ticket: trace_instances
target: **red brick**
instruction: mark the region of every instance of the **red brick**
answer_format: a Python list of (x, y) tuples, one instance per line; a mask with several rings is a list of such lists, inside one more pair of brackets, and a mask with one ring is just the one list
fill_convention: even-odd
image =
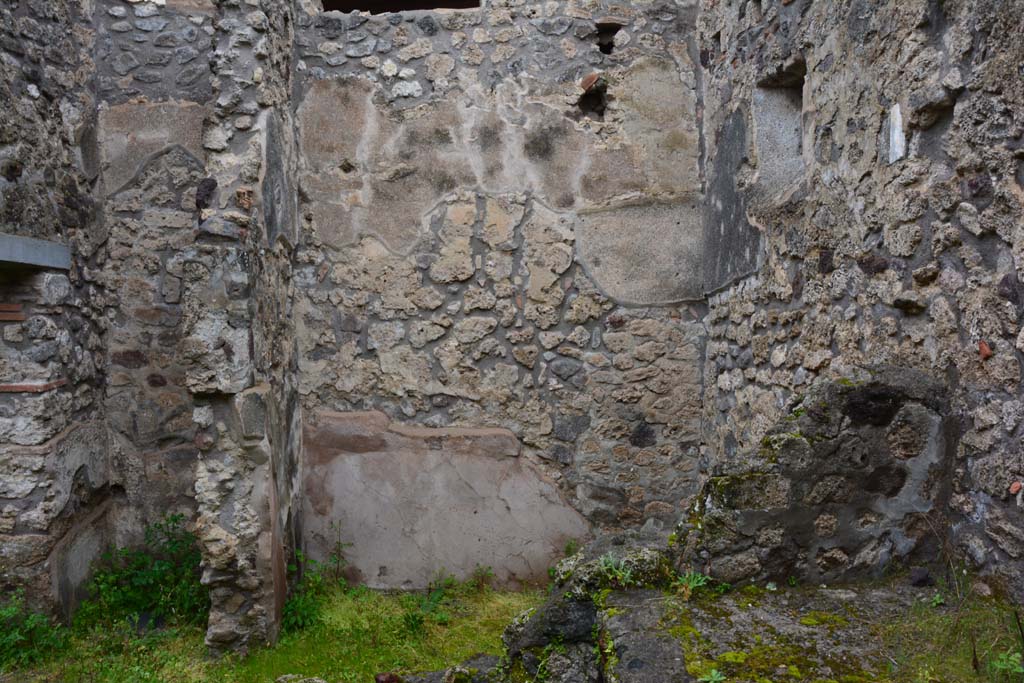
[(67, 378), (61, 378), (61, 379), (46, 383), (0, 384), (0, 393), (44, 393), (63, 386), (67, 384)]

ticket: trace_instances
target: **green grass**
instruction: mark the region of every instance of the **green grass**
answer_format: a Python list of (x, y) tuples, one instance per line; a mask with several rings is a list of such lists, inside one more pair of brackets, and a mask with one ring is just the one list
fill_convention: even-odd
[(443, 604), (446, 619), (426, 618), (420, 630), (410, 631), (402, 617), (420, 604), (423, 595), (379, 593), (360, 588), (332, 591), (324, 607), (322, 624), (284, 636), (275, 647), (257, 650), (246, 658), (229, 656), (217, 661), (207, 658), (201, 628), (181, 627), (139, 638), (128, 628), (103, 627), (74, 633), (68, 651), (34, 671), (15, 675), (12, 681), (31, 683), (55, 682), (84, 683), (269, 683), (285, 673), (321, 677), (332, 682), (371, 682), (375, 674), (386, 671), (423, 671), (443, 669), (480, 653), (501, 654), (500, 634), (512, 618), (543, 600), (542, 593), (535, 591), (516, 593), (462, 586), (451, 590)]
[[(997, 660), (1008, 652), (1020, 652), (1020, 644), (1014, 618), (1012, 605), (1000, 600), (969, 595), (961, 602), (951, 607), (935, 608), (925, 601), (915, 605), (904, 619), (876, 626), (877, 632), (893, 665), (892, 680), (919, 683), (1023, 682), (1023, 675), (1010, 676), (996, 670)], [(973, 667), (975, 651), (977, 655), (978, 671)]]

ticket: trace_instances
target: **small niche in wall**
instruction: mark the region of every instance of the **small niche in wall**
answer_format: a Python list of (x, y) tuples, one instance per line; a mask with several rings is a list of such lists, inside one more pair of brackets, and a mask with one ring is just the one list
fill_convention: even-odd
[(578, 120), (583, 117), (599, 120), (603, 120), (604, 116), (609, 104), (608, 85), (604, 78), (596, 74), (585, 78), (581, 84), (585, 91), (578, 101), (578, 113), (574, 118)]
[(322, 0), (323, 10), (344, 12), (367, 11), (373, 14), (393, 13), (418, 10), (457, 9), (472, 9), (481, 7), (481, 0), (384, 0), (380, 1), (368, 0)]
[(597, 42), (600, 52), (604, 54), (609, 55), (614, 52), (616, 35), (622, 30), (623, 26), (615, 22), (600, 22), (596, 24), (597, 30)]
[(755, 133), (754, 138), (758, 170), (755, 186), (758, 196), (765, 198), (777, 195), (803, 177), (804, 170), (803, 147), (803, 91), (807, 65), (799, 59), (759, 82), (753, 94), (752, 110)]

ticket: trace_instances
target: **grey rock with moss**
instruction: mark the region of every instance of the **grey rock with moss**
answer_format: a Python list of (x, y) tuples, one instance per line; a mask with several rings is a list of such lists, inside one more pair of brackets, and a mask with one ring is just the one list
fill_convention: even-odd
[(950, 527), (945, 505), (951, 490), (949, 464), (954, 458), (956, 421), (936, 379), (920, 372), (883, 367), (857, 380), (818, 383), (790, 404), (789, 414), (768, 431), (758, 452), (722, 467), (710, 477), (692, 515), (679, 527), (688, 558), (719, 580), (730, 582), (760, 580), (833, 582), (881, 575), (893, 563), (933, 558), (940, 539), (935, 529)]

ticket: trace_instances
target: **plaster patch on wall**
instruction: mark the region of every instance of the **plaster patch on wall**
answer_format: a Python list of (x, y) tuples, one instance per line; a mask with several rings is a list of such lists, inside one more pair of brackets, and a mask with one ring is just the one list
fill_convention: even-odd
[(778, 194), (791, 186), (802, 178), (804, 169), (802, 154), (802, 100), (800, 88), (756, 88), (752, 94), (752, 108), (755, 127), (755, 140), (758, 170), (755, 191), (759, 198), (767, 199)]
[(609, 296), (621, 304), (653, 305), (700, 299), (702, 295), (702, 278), (703, 234), (700, 202), (695, 198), (690, 202), (662, 204), (656, 203), (629, 205), (580, 214), (577, 241), (580, 260), (597, 285)]
[(103, 107), (99, 113), (99, 139), (103, 179), (106, 192), (111, 194), (119, 190), (134, 177), (143, 165), (155, 155), (171, 146), (178, 145), (200, 160), (205, 158), (202, 144), (203, 122), (207, 110), (201, 105), (190, 102), (160, 102), (156, 103), (128, 103)]
[(320, 411), (305, 428), (305, 455), (303, 544), (309, 557), (325, 561), (337, 539), (352, 544), (345, 555), (366, 585), (376, 588), (424, 588), (441, 569), (466, 579), (477, 565), (493, 567), (500, 584), (546, 581), (546, 571), (568, 541), (588, 535), (587, 522), (560, 497), (557, 487), (525, 458), (519, 457), (520, 445), (514, 434), (506, 429), (428, 428), (397, 425), (381, 412), (340, 413)]

